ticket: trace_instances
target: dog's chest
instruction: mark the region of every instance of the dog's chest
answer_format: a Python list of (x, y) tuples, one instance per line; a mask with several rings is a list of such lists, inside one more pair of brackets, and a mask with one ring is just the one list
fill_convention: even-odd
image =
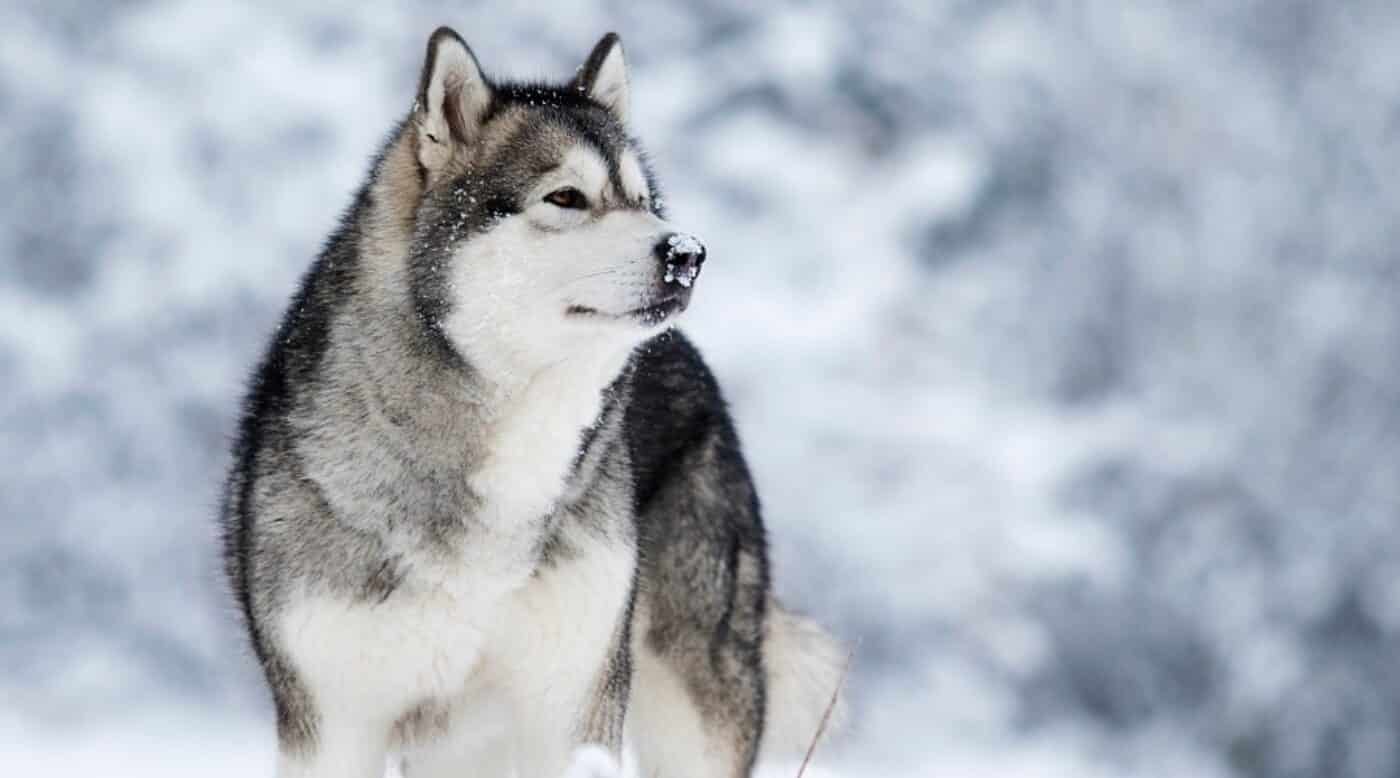
[[(576, 709), (608, 656), (627, 602), (635, 567), (635, 547), (629, 538), (612, 538), (574, 528), (568, 555), (527, 573), (524, 568), (500, 566), (483, 557), (451, 570), (419, 568), (382, 602), (347, 602), (343, 598), (311, 595), (294, 598), (277, 625), (292, 661), (305, 673), (312, 688), (332, 704), (348, 706), (383, 705), (402, 713), (426, 700), (463, 701), (506, 695), (505, 702), (536, 706), (542, 702)], [(342, 683), (347, 678), (358, 679), (353, 687)]]
[(579, 460), (586, 429), (597, 421), (604, 402), (599, 384), (571, 384), (567, 375), (534, 382), (490, 419), (485, 459), (467, 478), (477, 500), (458, 547), (445, 555), (402, 554), (402, 583), (382, 601), (347, 602), (338, 597), (309, 597), (294, 603), (281, 624), (295, 659), (312, 666), (327, 686), (344, 677), (373, 678), (374, 693), (400, 705), (472, 692), (472, 688), (524, 688), (547, 682), (529, 694), (581, 693), (603, 662), (625, 605), (636, 565), (627, 480), (613, 476), (575, 480), (566, 509), (558, 506)]
[(492, 420), (486, 457), (481, 466), (468, 478), (472, 489), (481, 499), (479, 522), (490, 530), (502, 530), (533, 525), (554, 509), (578, 458), (586, 429), (597, 421), (602, 405), (601, 389), (597, 383), (571, 373), (540, 376), (501, 409)]

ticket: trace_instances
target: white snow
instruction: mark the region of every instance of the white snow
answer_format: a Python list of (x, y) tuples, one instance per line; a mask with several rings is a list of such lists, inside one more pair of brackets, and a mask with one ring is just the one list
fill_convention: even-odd
[(699, 240), (693, 235), (684, 233), (678, 233), (670, 236), (667, 241), (668, 247), (668, 255), (673, 256), (680, 254), (696, 254), (703, 250), (703, 247)]
[(0, 751), (6, 771), (37, 775), (268, 774), (272, 724), (220, 581), (212, 519), (239, 392), (297, 279), (352, 195), (385, 130), (410, 107), (425, 36), (440, 23), (455, 23), (491, 74), (569, 76), (604, 30), (622, 31), (631, 67), (633, 129), (649, 146), (675, 226), (705, 236), (711, 254), (685, 324), (726, 389), (765, 508), (781, 595), (861, 644), (852, 681), (853, 729), (823, 745), (813, 776), (1325, 775), (1339, 752), (1359, 777), (1400, 772), (1400, 685), (1395, 684), (1400, 485), (1400, 309), (1397, 305), (1395, 105), (1400, 104), (1400, 5), (1378, 0), (1350, 4), (992, 3), (971, 10), (943, 3), (773, 7), (735, 2), (518, 6), (473, 14), (436, 4), (335, 7), (303, 0), (231, 6), (177, 0), (156, 4), (20, 4), (0, 25), (0, 279), (0, 685)]
[(678, 270), (672, 258), (679, 256), (694, 255), (704, 251), (703, 244), (693, 235), (686, 233), (676, 233), (667, 238), (667, 261), (663, 280), (668, 283), (676, 282), (685, 288), (691, 287), (699, 273), (699, 266), (695, 264), (682, 264)]

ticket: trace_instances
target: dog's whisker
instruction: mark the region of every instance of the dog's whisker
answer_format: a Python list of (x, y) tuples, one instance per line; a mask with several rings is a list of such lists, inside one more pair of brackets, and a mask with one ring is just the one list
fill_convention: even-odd
[(604, 276), (620, 273), (627, 269), (625, 266), (617, 266), (588, 273), (582, 275), (568, 280), (560, 284), (549, 291), (549, 294), (553, 294), (575, 284), (588, 280)]

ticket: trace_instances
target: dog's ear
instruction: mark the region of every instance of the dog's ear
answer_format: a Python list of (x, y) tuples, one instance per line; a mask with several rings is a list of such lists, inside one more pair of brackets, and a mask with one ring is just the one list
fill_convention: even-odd
[(628, 75), (621, 42), (617, 33), (608, 33), (597, 44), (571, 85), (611, 111), (619, 121), (626, 122), (629, 108), (629, 94)]
[(438, 169), (452, 157), (452, 144), (469, 144), (476, 138), (492, 99), (492, 90), (471, 50), (455, 31), (445, 26), (437, 29), (429, 39), (415, 107), (418, 162), (429, 171)]

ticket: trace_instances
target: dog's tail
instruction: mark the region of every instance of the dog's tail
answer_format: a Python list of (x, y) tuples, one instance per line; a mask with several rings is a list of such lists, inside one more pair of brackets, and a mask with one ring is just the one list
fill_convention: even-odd
[(764, 733), (759, 757), (767, 759), (800, 756), (813, 742), (830, 708), (829, 732), (837, 727), (844, 716), (844, 701), (838, 697), (849, 655), (847, 649), (815, 622), (787, 610), (774, 600), (770, 599), (763, 645), (763, 655), (767, 678), (767, 700)]

